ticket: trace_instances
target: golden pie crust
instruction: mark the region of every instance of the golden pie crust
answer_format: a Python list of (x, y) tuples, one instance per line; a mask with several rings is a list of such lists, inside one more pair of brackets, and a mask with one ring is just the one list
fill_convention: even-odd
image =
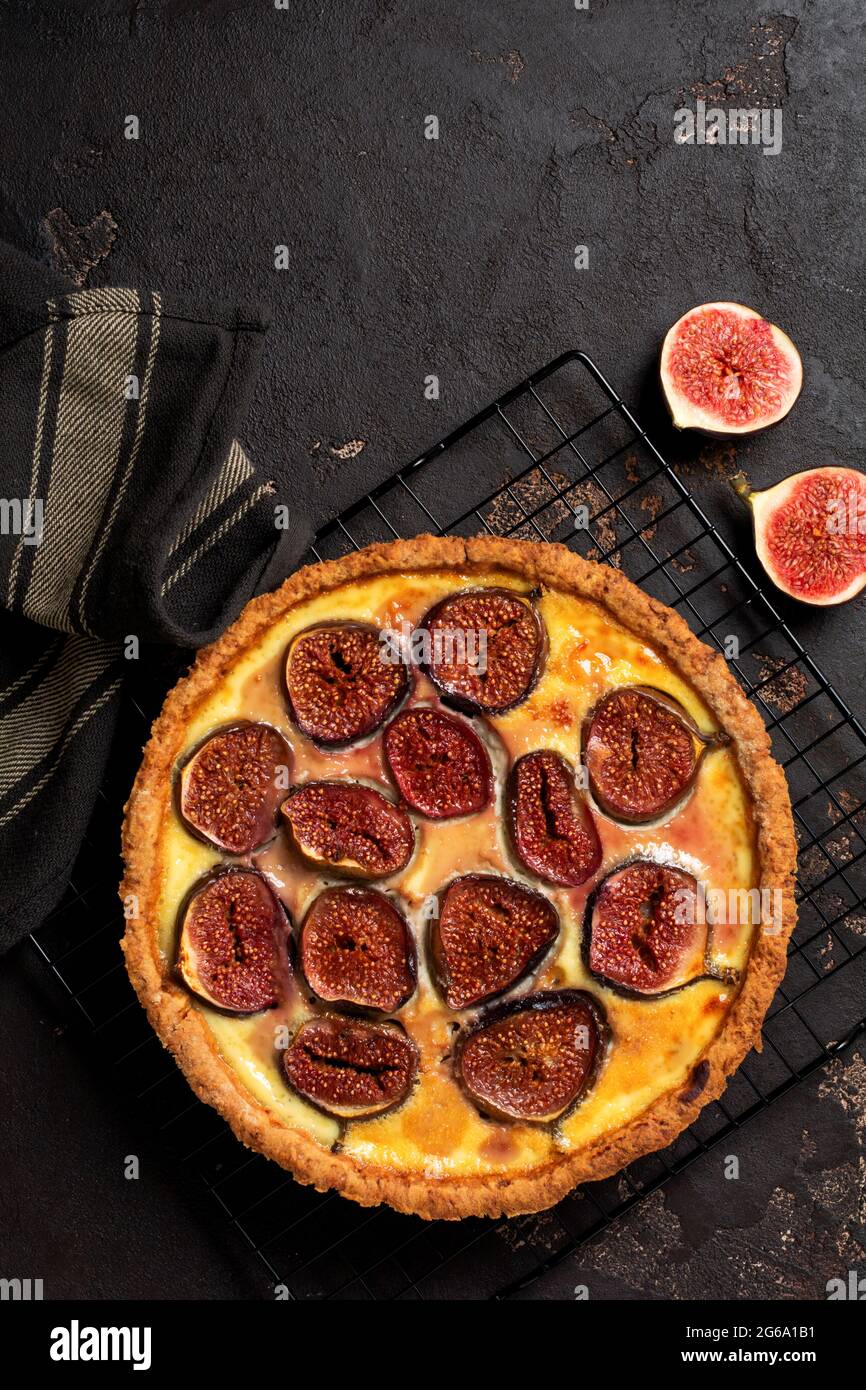
[[(670, 1144), (722, 1090), (751, 1047), (760, 1048), (761, 1022), (785, 971), (787, 942), (795, 922), (793, 880), (797, 851), (785, 774), (772, 758), (765, 726), (718, 654), (697, 639), (681, 618), (607, 565), (587, 562), (560, 545), (483, 537), (465, 539), (422, 536), (369, 547), (348, 557), (300, 569), (275, 592), (254, 599), (220, 640), (200, 653), (189, 674), (175, 686), (154, 726), (126, 811), (123, 833), (125, 876), (120, 891), (128, 912), (123, 948), (130, 978), (163, 1045), (170, 1049), (197, 1095), (220, 1112), (242, 1143), (265, 1154), (320, 1191), (334, 1189), (364, 1206), (382, 1203), (429, 1219), (512, 1215), (540, 1210), (557, 1202), (578, 1183), (605, 1178), (641, 1156)], [(258, 1099), (224, 1058), (203, 1015), (159, 948), (162, 838), (174, 770), (188, 747), (190, 719), (243, 655), (294, 607), (348, 584), (399, 574), (445, 571), (506, 571), (525, 583), (599, 605), (617, 625), (644, 642), (692, 688), (730, 742), (753, 813), (758, 887), (782, 895), (781, 931), (756, 931), (741, 986), (720, 1027), (680, 1085), (656, 1098), (645, 1110), (588, 1142), (529, 1169), (441, 1175), (371, 1163), (337, 1145), (328, 1148), (304, 1129), (288, 1124)]]

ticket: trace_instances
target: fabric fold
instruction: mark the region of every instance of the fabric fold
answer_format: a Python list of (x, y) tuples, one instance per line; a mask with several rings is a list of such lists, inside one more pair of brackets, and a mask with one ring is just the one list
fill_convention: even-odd
[(268, 318), (261, 312), (217, 305), (207, 314), (155, 291), (113, 288), (61, 292), (56, 276), (0, 243), (0, 414), (4, 436), (0, 507), (0, 796), (0, 949), (35, 929), (61, 896), (86, 827), (110, 752), (123, 677), (151, 643), (193, 649), (216, 638), (254, 594), (286, 577), (310, 542), (309, 529), (293, 508), (294, 530), (278, 529), (275, 484), (251, 459), (238, 437), (257, 375)]

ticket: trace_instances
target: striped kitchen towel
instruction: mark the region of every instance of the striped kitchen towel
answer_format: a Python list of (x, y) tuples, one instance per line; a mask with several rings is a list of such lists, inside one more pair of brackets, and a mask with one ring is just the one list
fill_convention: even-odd
[(69, 293), (67, 284), (5, 243), (0, 243), (0, 776), (0, 950), (38, 926), (61, 896), (80, 847), (109, 756), (123, 674), (144, 644), (162, 641), (188, 650), (214, 639), (250, 597), (284, 579), (309, 541), (301, 517), (293, 510), (293, 530), (281, 529), (274, 484), (254, 468), (237, 437), (258, 367), (267, 320), (261, 314), (218, 306), (200, 314), (157, 292), (107, 287)]

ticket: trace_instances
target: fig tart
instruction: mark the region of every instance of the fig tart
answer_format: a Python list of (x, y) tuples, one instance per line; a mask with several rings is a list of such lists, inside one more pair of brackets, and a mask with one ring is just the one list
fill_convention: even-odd
[(239, 1139), (320, 1189), (434, 1219), (526, 1213), (552, 1205), (581, 1181), (600, 1179), (670, 1142), (714, 1099), (751, 1048), (783, 972), (794, 918), (795, 841), (787, 787), (761, 720), (720, 657), (694, 637), (681, 619), (614, 570), (551, 544), (419, 536), (299, 570), (276, 592), (254, 600), (169, 695), (145, 751), (124, 821), (125, 962), (153, 1026), (198, 1095), (222, 1113)]

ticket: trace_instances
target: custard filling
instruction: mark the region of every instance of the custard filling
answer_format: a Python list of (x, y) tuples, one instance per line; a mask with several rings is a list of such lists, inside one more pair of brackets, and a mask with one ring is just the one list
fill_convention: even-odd
[[(370, 1165), (434, 1178), (532, 1171), (625, 1125), (662, 1096), (686, 1084), (694, 1065), (719, 1034), (747, 962), (756, 926), (746, 913), (713, 924), (708, 933), (707, 970), (685, 985), (656, 997), (630, 997), (593, 976), (586, 963), (584, 928), (588, 898), (616, 867), (640, 858), (679, 868), (731, 901), (757, 887), (758, 862), (751, 804), (731, 745), (708, 748), (687, 798), (656, 824), (623, 825), (591, 807), (602, 850), (600, 868), (579, 888), (540, 883), (514, 859), (505, 828), (505, 780), (509, 767), (523, 755), (547, 748), (579, 767), (583, 721), (604, 694), (619, 687), (636, 684), (662, 691), (680, 704), (703, 736), (716, 733), (713, 718), (694, 690), (648, 644), (620, 626), (598, 604), (546, 589), (536, 603), (549, 646), (540, 677), (526, 699), (505, 712), (470, 720), (490, 755), (495, 784), (492, 802), (473, 815), (439, 822), (413, 814), (416, 848), (403, 870), (374, 885), (397, 899), (415, 937), (418, 987), (394, 1016), (416, 1043), (420, 1058), (417, 1082), (404, 1104), (375, 1118), (345, 1122), (316, 1109), (288, 1086), (279, 1053), (302, 1021), (318, 1012), (296, 982), (276, 1008), (251, 1017), (230, 1016), (193, 1000), (227, 1065), (272, 1117)], [(481, 1114), (454, 1076), (454, 1042), (473, 1013), (450, 1011), (433, 979), (427, 947), (431, 912), (442, 888), (459, 874), (499, 874), (546, 894), (560, 916), (558, 937), (530, 979), (515, 987), (513, 995), (561, 988), (586, 990), (605, 1011), (609, 1033), (605, 1053), (591, 1086), (573, 1110), (554, 1126), (495, 1120)], [(346, 585), (298, 605), (241, 655), (219, 685), (200, 702), (187, 726), (179, 761), (214, 730), (243, 721), (267, 723), (282, 734), (291, 750), (291, 785), (343, 779), (374, 785), (397, 799), (383, 752), (381, 728), (355, 745), (328, 750), (315, 746), (290, 718), (282, 674), (290, 641), (306, 628), (339, 620), (395, 631), (415, 629), (435, 604), (461, 590), (490, 587), (526, 593), (526, 582), (512, 572), (445, 571), (387, 575)], [(196, 880), (231, 857), (193, 837), (178, 816), (172, 787), (166, 787), (160, 839), (159, 948), (167, 975), (175, 968), (180, 907)], [(272, 841), (249, 857), (281, 899), (296, 930), (320, 889), (346, 880), (302, 861), (280, 823)], [(435, 686), (414, 666), (410, 694), (400, 708), (441, 707)]]

